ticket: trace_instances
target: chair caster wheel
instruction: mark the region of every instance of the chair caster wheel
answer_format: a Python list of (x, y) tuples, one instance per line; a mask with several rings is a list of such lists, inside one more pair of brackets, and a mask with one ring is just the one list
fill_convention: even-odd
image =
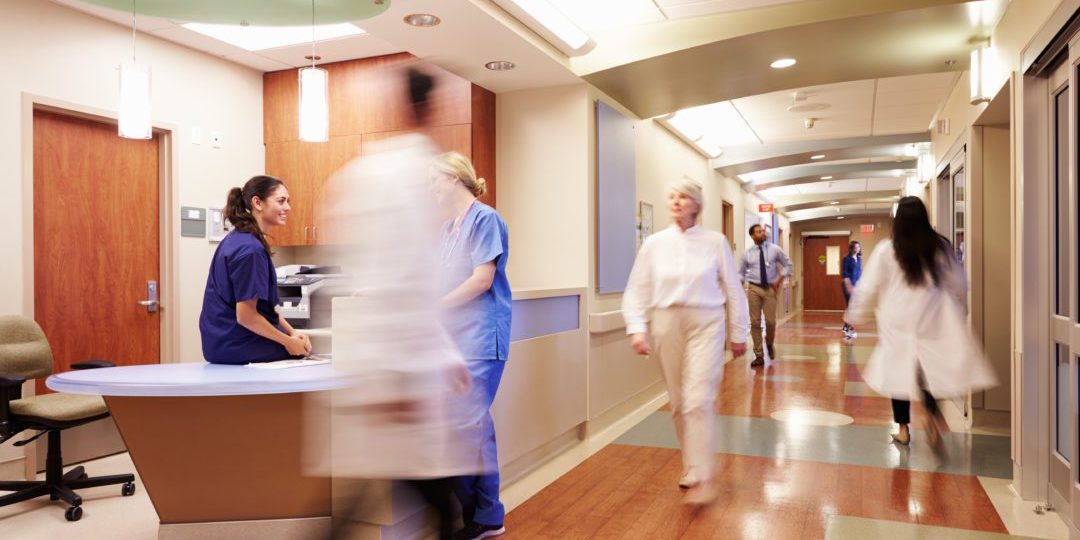
[(132, 482), (127, 482), (122, 485), (122, 491), (121, 489), (122, 496), (132, 496), (136, 490), (136, 485)]
[(73, 506), (68, 508), (65, 512), (65, 516), (66, 520), (72, 522), (80, 520), (82, 516), (83, 512), (82, 508), (79, 506)]

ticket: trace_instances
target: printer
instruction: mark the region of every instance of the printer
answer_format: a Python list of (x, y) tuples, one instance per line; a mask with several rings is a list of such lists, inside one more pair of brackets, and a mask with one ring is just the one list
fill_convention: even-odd
[(277, 284), (281, 305), (279, 313), (295, 328), (301, 329), (318, 328), (329, 328), (331, 324), (331, 298), (342, 293), (340, 285), (344, 283), (339, 267), (311, 265), (285, 265), (277, 268)]

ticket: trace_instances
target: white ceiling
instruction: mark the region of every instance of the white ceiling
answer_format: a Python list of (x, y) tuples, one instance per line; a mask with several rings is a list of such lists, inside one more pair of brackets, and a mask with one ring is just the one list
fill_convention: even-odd
[[(958, 72), (945, 72), (848, 82), (803, 88), (754, 96), (732, 100), (735, 106), (764, 143), (805, 140), (884, 135), (926, 131), (935, 113), (942, 105), (959, 77)], [(800, 104), (817, 104), (828, 105), (825, 109), (807, 112), (790, 112), (786, 109), (792, 105), (795, 91), (806, 98)], [(814, 128), (808, 129), (804, 126), (804, 118), (816, 118)]]
[(595, 33), (670, 20), (691, 18), (766, 7), (776, 5), (808, 1), (806, 0), (547, 0), (586, 32)]
[(867, 204), (862, 204), (829, 206), (818, 208), (791, 211), (786, 213), (790, 221), (802, 221), (841, 216), (849, 216), (869, 214), (881, 214), (886, 215), (891, 211), (892, 203), (871, 203)]
[(656, 0), (656, 3), (666, 16), (670, 19), (686, 18), (710, 15), (720, 13), (760, 8), (775, 5), (799, 2), (804, 0)]

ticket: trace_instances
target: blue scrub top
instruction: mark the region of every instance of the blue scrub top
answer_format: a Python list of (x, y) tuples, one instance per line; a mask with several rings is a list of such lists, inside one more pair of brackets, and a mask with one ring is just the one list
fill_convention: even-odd
[(861, 257), (847, 256), (843, 259), (842, 272), (842, 279), (846, 278), (850, 280), (853, 286), (858, 282), (861, 277)]
[(200, 321), (203, 355), (208, 362), (219, 364), (241, 364), (281, 360), (292, 357), (282, 345), (258, 335), (240, 325), (236, 319), (236, 304), (257, 297), (257, 311), (280, 331), (279, 316), (274, 309), (279, 302), (276, 272), (269, 255), (259, 240), (250, 233), (231, 231), (220, 243), (213, 256), (206, 285)]
[(512, 296), (506, 273), (508, 257), (508, 234), (506, 224), (496, 210), (476, 200), (462, 219), (459, 232), (454, 233), (451, 221), (443, 227), (440, 239), (444, 294), (453, 290), (471, 276), (475, 267), (494, 261), (495, 265), (494, 279), (490, 288), (466, 304), (450, 310), (444, 316), (444, 325), (451, 334), (464, 358), (468, 360), (507, 360), (509, 350)]

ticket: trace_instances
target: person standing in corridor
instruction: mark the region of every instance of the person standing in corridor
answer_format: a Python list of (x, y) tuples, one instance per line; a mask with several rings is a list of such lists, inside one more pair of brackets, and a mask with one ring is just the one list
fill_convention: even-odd
[[(843, 259), (842, 266), (842, 280), (841, 287), (845, 302), (845, 306), (850, 305), (850, 299), (856, 285), (861, 277), (862, 269), (862, 263), (861, 244), (857, 241), (850, 241), (849, 248), (847, 256)], [(858, 336), (853, 326), (845, 322), (842, 331), (845, 339), (853, 339)]]
[[(768, 236), (761, 224), (754, 224), (749, 228), (749, 233), (755, 245), (746, 250), (742, 258), (739, 271), (742, 281), (748, 284), (747, 295), (749, 306), (751, 335), (753, 340), (755, 359), (750, 363), (752, 367), (764, 366), (766, 349), (771, 362), (776, 360), (774, 343), (776, 322), (777, 298), (785, 279), (792, 271), (792, 264), (787, 254), (777, 245), (768, 241)], [(765, 348), (762, 342), (761, 321), (763, 313), (766, 324)]]

